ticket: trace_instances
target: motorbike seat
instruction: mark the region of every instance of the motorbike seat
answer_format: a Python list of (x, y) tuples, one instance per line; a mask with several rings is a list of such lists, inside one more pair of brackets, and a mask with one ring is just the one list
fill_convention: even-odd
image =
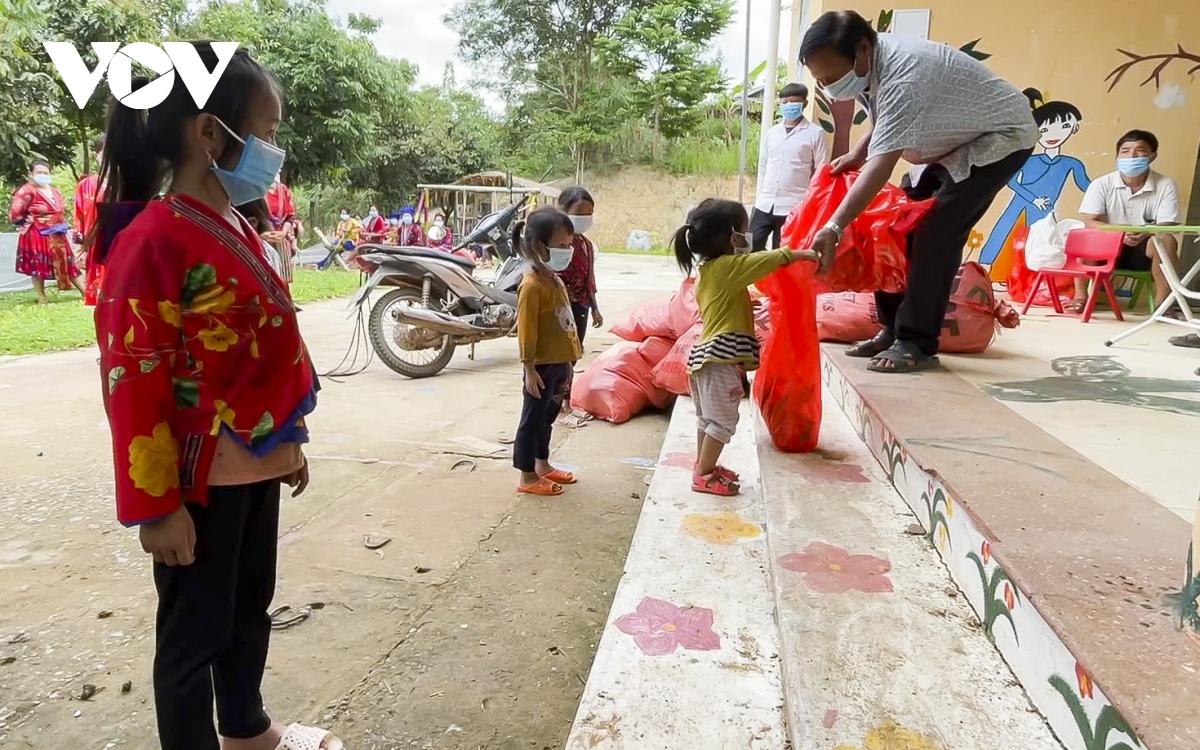
[(357, 249), (360, 254), (369, 253), (379, 253), (409, 257), (427, 258), (448, 261), (456, 264), (468, 271), (473, 271), (476, 267), (473, 261), (461, 256), (429, 248), (392, 246), (371, 244), (369, 245), (360, 245)]

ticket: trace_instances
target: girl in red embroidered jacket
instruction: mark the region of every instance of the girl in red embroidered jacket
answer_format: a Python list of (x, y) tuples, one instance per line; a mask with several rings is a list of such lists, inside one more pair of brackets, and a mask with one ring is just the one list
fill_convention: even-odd
[[(257, 233), (233, 207), (262, 199), (283, 162), (284, 152), (273, 144), (281, 117), (280, 93), (274, 79), (243, 50), (238, 50), (201, 110), (179, 77), (166, 100), (145, 112), (111, 101), (101, 179), (107, 187), (99, 218), (97, 252), (108, 270), (95, 313), (105, 405), (112, 433), (118, 518), (126, 525), (138, 525), (143, 548), (153, 556), (158, 603), (154, 687), (160, 744), (166, 750), (271, 750), (278, 747), (342, 748), (342, 742), (324, 730), (272, 722), (259, 693), (272, 628), (268, 612), (274, 588), (281, 483), (303, 492), (309, 479), (301, 445), (308, 441), (304, 418), (315, 407), (317, 383), (286, 285), (270, 266)], [(214, 69), (218, 59), (208, 43), (193, 43), (207, 68)]]

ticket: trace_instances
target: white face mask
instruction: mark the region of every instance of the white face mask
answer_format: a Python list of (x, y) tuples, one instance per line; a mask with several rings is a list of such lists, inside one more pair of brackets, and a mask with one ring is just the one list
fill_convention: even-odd
[(344, 221), (349, 219), (350, 217), (348, 213), (343, 213), (340, 215), (340, 219)]
[(37, 174), (33, 176), (33, 182), (40, 186), (48, 186), (52, 184), (52, 176), (48, 174)]
[(566, 269), (569, 265), (573, 257), (574, 251), (574, 247), (553, 247), (549, 248), (549, 256), (548, 265), (550, 269), (556, 272), (560, 272)]
[(594, 226), (594, 220), (592, 216), (588, 215), (570, 215), (569, 217), (572, 222), (576, 234), (584, 234)]
[(444, 226), (445, 221), (439, 218), (434, 220), (434, 226), (440, 227)]

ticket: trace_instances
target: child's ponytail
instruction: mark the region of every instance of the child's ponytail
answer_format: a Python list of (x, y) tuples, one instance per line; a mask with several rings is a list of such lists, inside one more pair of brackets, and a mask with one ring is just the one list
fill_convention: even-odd
[(671, 236), (670, 243), (679, 267), (688, 277), (693, 273), (695, 266), (695, 260), (688, 241), (688, 235), (691, 229), (691, 224), (684, 224)]

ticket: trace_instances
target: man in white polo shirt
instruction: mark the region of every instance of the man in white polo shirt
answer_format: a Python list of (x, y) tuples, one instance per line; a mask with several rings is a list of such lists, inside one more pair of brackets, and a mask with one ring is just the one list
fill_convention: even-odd
[(803, 114), (808, 98), (808, 87), (799, 83), (789, 83), (780, 92), (780, 110), (783, 120), (766, 131), (761, 141), (757, 180), (756, 201), (751, 221), (752, 251), (764, 251), (770, 238), (774, 247), (780, 246), (780, 230), (791, 211), (804, 200), (813, 174), (829, 160), (824, 134), (820, 127), (805, 119)]
[[(1088, 188), (1080, 206), (1080, 213), (1086, 223), (1142, 226), (1151, 225), (1175, 225), (1180, 223), (1181, 211), (1176, 183), (1172, 179), (1152, 170), (1151, 165), (1157, 156), (1158, 140), (1154, 134), (1143, 130), (1131, 130), (1117, 141), (1117, 170), (1094, 180)], [(1160, 267), (1160, 261), (1147, 234), (1127, 234), (1117, 267), (1124, 270), (1152, 271), (1156, 300), (1162, 302), (1170, 291)], [(1075, 300), (1072, 305), (1073, 311), (1082, 312), (1087, 294), (1087, 280), (1076, 280)], [(1173, 263), (1177, 262), (1175, 237), (1163, 235), (1160, 241)]]

